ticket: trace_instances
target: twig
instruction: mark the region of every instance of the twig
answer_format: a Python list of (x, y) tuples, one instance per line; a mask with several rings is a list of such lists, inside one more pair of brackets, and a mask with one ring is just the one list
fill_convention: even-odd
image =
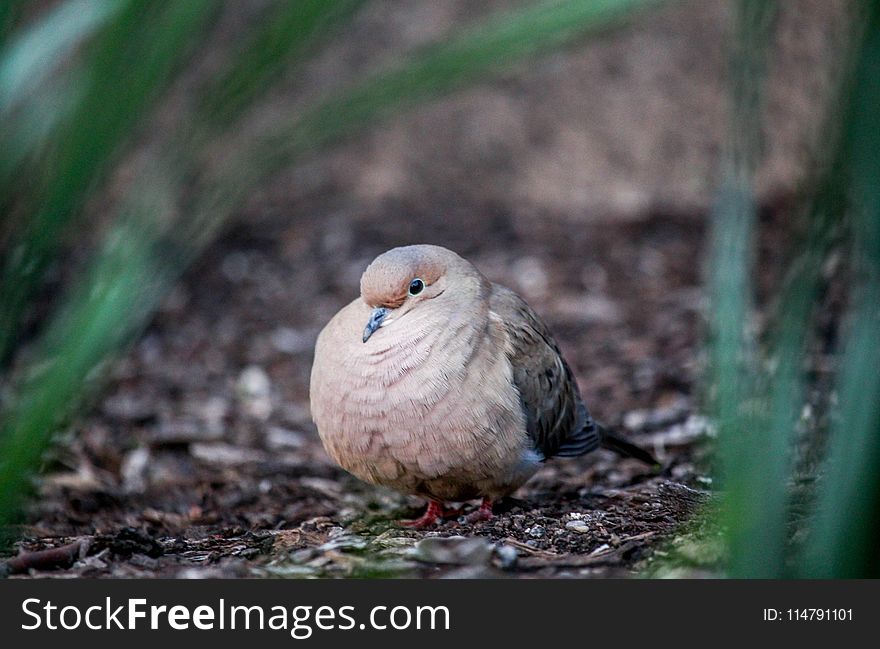
[[(638, 546), (637, 542), (651, 537), (657, 534), (656, 530), (620, 539), (619, 545), (605, 549), (595, 554), (584, 555), (560, 554), (553, 555), (542, 551), (541, 555), (525, 558), (520, 562), (520, 566), (527, 569), (551, 566), (556, 568), (571, 567), (571, 568), (613, 564), (621, 559), (623, 554)], [(538, 562), (539, 558), (544, 560)]]
[(527, 544), (511, 537), (508, 537), (503, 540), (504, 543), (521, 550), (531, 555), (549, 559), (559, 558), (561, 555), (557, 553), (551, 552), (530, 546)]
[(32, 569), (39, 570), (49, 570), (70, 567), (75, 561), (86, 553), (91, 543), (91, 538), (87, 537), (59, 547), (33, 552), (24, 552), (0, 565), (0, 575), (4, 575), (25, 573)]

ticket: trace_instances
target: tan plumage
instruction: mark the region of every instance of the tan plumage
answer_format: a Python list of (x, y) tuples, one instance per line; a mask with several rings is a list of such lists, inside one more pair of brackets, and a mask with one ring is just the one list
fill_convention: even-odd
[(571, 373), (547, 327), (520, 297), (506, 288), (492, 284), (467, 261), (439, 246), (420, 245), (392, 249), (375, 259), (361, 278), (361, 296), (339, 311), (318, 336), (311, 379), (311, 412), (327, 452), (344, 468), (361, 479), (440, 502), (505, 496), (523, 484), (548, 456), (581, 454), (597, 448), (603, 433), (586, 411)]

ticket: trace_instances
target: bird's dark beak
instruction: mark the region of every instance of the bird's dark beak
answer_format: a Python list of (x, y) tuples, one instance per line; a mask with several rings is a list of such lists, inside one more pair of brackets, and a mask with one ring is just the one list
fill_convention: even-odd
[(363, 342), (366, 343), (367, 341), (378, 328), (380, 328), (384, 320), (389, 313), (389, 309), (384, 307), (380, 307), (372, 309), (373, 310), (363, 333)]

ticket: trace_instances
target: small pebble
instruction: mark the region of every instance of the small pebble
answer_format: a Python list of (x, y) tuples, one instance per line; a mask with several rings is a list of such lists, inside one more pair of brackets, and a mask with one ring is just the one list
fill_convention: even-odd
[(586, 533), (590, 531), (588, 525), (584, 521), (579, 519), (576, 519), (566, 523), (566, 528), (572, 531), (579, 533)]
[(124, 490), (129, 493), (140, 492), (144, 491), (147, 486), (147, 471), (151, 458), (151, 454), (148, 448), (142, 447), (138, 447), (126, 454), (123, 460), (120, 472)]
[(258, 366), (252, 365), (242, 371), (237, 382), (237, 391), (245, 409), (250, 415), (263, 420), (267, 419), (272, 412), (271, 391), (271, 381), (263, 369)]
[(505, 570), (513, 569), (516, 566), (518, 558), (518, 553), (516, 549), (510, 546), (501, 544), (495, 548), (495, 553), (498, 558), (500, 567)]
[(287, 449), (300, 449), (305, 443), (305, 437), (303, 433), (277, 426), (271, 426), (266, 433), (266, 443), (269, 448), (274, 450)]
[(454, 537), (425, 537), (415, 545), (413, 551), (413, 556), (416, 560), (427, 563), (432, 563), (458, 565), (486, 565), (489, 561), (493, 551), (492, 545), (484, 539), (476, 537), (465, 538), (457, 536)]

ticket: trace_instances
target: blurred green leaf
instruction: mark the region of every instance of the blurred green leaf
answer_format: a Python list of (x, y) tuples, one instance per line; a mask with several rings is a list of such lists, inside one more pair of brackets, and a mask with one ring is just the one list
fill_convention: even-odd
[(47, 161), (42, 166), (45, 172), (30, 189), (36, 200), (8, 255), (4, 258), (0, 283), (0, 365), (8, 359), (17, 337), (23, 310), (29, 296), (56, 251), (69, 223), (77, 216), (84, 200), (104, 173), (162, 87), (168, 83), (175, 68), (191, 49), (196, 37), (205, 27), (216, 6), (211, 0), (194, 0), (185, 3), (130, 0), (98, 35), (89, 53), (88, 75), (81, 98), (54, 141)]
[(824, 578), (863, 577), (880, 570), (880, 484), (877, 467), (880, 462), (880, 318), (880, 154), (880, 46), (880, 2), (872, 1), (865, 4), (865, 36), (855, 75), (850, 111), (844, 124), (844, 141), (848, 158), (848, 174), (852, 206), (854, 274), (852, 318), (843, 348), (838, 379), (839, 402), (833, 421), (829, 455), (820, 486), (816, 511), (810, 526), (810, 537), (802, 559), (801, 571), (806, 576)]
[[(880, 37), (877, 2), (871, 2), (865, 43), (858, 38), (861, 27), (856, 19), (850, 44), (859, 61), (853, 82), (843, 79), (838, 86), (841, 98), (829, 102), (828, 124), (819, 154), (821, 173), (807, 210), (808, 233), (796, 241), (795, 258), (781, 293), (774, 326), (761, 354), (741, 337), (748, 317), (751, 222), (755, 221), (750, 189), (755, 158), (747, 148), (731, 155), (725, 189), (713, 222), (713, 331), (721, 333), (712, 342), (723, 483), (723, 524), (729, 549), (729, 574), (738, 577), (778, 577), (790, 574), (789, 500), (795, 421), (805, 398), (805, 343), (811, 336), (822, 265), (847, 206), (843, 197), (853, 195), (854, 247), (859, 251), (853, 322), (838, 376), (840, 400), (834, 420), (830, 457), (819, 487), (817, 512), (807, 527), (810, 540), (798, 574), (816, 577), (856, 577), (877, 569), (878, 510), (880, 489), (875, 468), (880, 458), (880, 353), (875, 342), (880, 338), (880, 149), (880, 122), (875, 113), (880, 101)], [(734, 97), (753, 97), (759, 76), (753, 70), (734, 82)], [(752, 123), (747, 107), (734, 101), (734, 133)], [(756, 142), (757, 125), (732, 142)], [(737, 82), (756, 86), (744, 93), (736, 90)], [(737, 50), (741, 54), (760, 50), (747, 44)], [(748, 3), (743, 3), (741, 17), (749, 16)], [(731, 179), (742, 190), (730, 192)], [(837, 108), (852, 103), (851, 111)]]
[(12, 30), (19, 17), (24, 0), (7, 0), (0, 4), (0, 47), (7, 40), (9, 32)]
[(266, 135), (259, 141), (257, 150), (245, 152), (246, 161), (242, 161), (233, 174), (258, 161), (260, 173), (277, 168), (287, 160), (311, 148), (322, 146), (415, 103), (435, 97), (509, 66), (530, 56), (559, 47), (589, 33), (608, 28), (631, 18), (639, 11), (660, 4), (664, 0), (550, 0), (503, 13), (421, 52), (393, 69), (374, 75), (355, 87), (329, 99), (304, 115), (291, 126)]
[[(123, 1), (113, 2), (106, 0), (68, 0), (49, 10), (47, 14), (28, 26), (0, 51), (0, 151), (0, 205), (9, 198), (10, 188), (15, 185), (17, 172), (22, 173), (21, 166), (46, 146), (49, 138), (82, 98), (83, 71), (70, 61), (72, 53), (127, 4)], [(6, 11), (13, 11), (12, 4), (4, 6)], [(58, 70), (67, 66), (63, 74)]]
[(0, 52), (0, 118), (15, 106), (23, 104), (61, 63), (65, 61), (75, 48), (121, 10), (125, 8), (125, 2), (109, 2), (105, 0), (67, 0), (52, 9), (32, 27), (20, 34)]
[(278, 2), (262, 22), (256, 33), (251, 36), (226, 71), (211, 82), (201, 98), (197, 121), (211, 122), (215, 128), (227, 126), (247, 108), (270, 83), (290, 68), (292, 60), (302, 56), (333, 27), (345, 21), (363, 4), (364, 0), (300, 0), (296, 2)]
[[(104, 362), (129, 341), (155, 307), (169, 281), (168, 268), (162, 264), (164, 257), (154, 247), (157, 240), (152, 233), (129, 229), (118, 231), (115, 240), (95, 262), (90, 274), (69, 298), (37, 346), (34, 357), (40, 360), (32, 364), (21, 386), (17, 386), (16, 400), (5, 410), (0, 429), (0, 523), (7, 523), (25, 489), (29, 470), (36, 466), (52, 434), (67, 424), (73, 408), (98, 391)], [(145, 182), (154, 209), (167, 209), (170, 198), (165, 187), (155, 182)], [(148, 214), (138, 218), (131, 214), (125, 221), (128, 225), (150, 223)]]
[[(103, 25), (127, 5), (125, 1), (111, 2), (104, 0), (67, 0), (30, 25), (0, 52), (0, 148), (4, 152), (0, 158), (0, 193), (7, 199), (21, 166), (45, 147), (50, 136), (83, 97), (83, 70), (71, 62), (73, 51), (79, 47)], [(63, 74), (58, 69), (66, 67)]]
[(753, 341), (747, 339), (752, 301), (753, 234), (756, 211), (753, 193), (754, 175), (760, 152), (760, 119), (767, 50), (776, 11), (776, 3), (759, 0), (744, 0), (737, 3), (736, 24), (731, 65), (731, 123), (723, 160), (721, 187), (712, 213), (710, 252), (711, 340), (710, 344), (714, 410), (719, 432), (719, 460), (723, 492), (722, 522), (731, 558), (729, 570), (734, 577), (776, 577), (784, 545), (784, 485), (780, 480), (787, 455), (787, 438), (783, 432), (769, 429), (766, 406), (757, 396), (756, 355)]

